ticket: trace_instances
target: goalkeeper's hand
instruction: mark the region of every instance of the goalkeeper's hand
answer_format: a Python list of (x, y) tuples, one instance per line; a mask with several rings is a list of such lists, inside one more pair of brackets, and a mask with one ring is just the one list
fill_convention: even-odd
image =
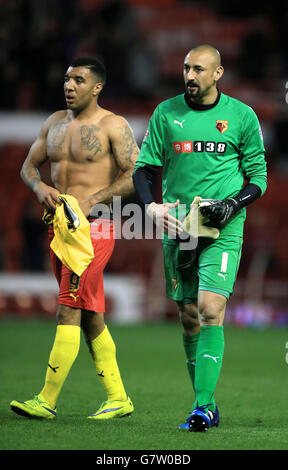
[(170, 214), (169, 215), (169, 210), (178, 206), (179, 206), (179, 199), (174, 203), (170, 203), (156, 204), (154, 201), (147, 206), (146, 211), (148, 215), (154, 222), (156, 226), (157, 226), (163, 231), (167, 234), (174, 236), (178, 235), (183, 232), (182, 222), (177, 219)]
[(199, 204), (201, 214), (209, 218), (210, 221), (220, 225), (225, 225), (231, 218), (239, 209), (237, 201), (231, 198), (222, 200), (208, 199), (202, 199)]

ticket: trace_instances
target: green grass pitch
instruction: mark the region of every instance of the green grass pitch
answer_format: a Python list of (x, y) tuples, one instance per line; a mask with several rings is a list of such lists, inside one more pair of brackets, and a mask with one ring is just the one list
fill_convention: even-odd
[(130, 326), (108, 325), (117, 347), (117, 358), (125, 386), (135, 405), (135, 412), (131, 417), (105, 422), (95, 422), (85, 418), (96, 410), (105, 397), (82, 335), (79, 355), (63, 387), (58, 403), (58, 415), (56, 420), (50, 421), (28, 420), (11, 412), (9, 404), (12, 399), (27, 400), (40, 391), (43, 384), (49, 354), (55, 334), (55, 324), (53, 320), (27, 320), (3, 319), (0, 323), (1, 390), (0, 399), (0, 450), (123, 450), (288, 450), (287, 406), (288, 386), (288, 365), (284, 359), (287, 353), (288, 329), (252, 329), (225, 327), (225, 353), (221, 375), (216, 389), (216, 399), (220, 412), (220, 426), (205, 433), (191, 433), (178, 430), (178, 425), (186, 420), (193, 398), (184, 356), (181, 328), (177, 322), (151, 323)]

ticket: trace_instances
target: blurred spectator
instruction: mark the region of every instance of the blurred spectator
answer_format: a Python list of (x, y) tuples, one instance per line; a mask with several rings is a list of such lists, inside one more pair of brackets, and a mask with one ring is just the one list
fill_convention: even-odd
[(268, 76), (269, 66), (270, 65), (274, 48), (273, 36), (270, 23), (264, 18), (259, 17), (249, 29), (247, 34), (243, 39), (239, 56), (239, 73), (241, 78), (245, 80), (255, 81), (259, 79), (264, 79)]
[(105, 87), (105, 96), (112, 97), (120, 97), (129, 95), (129, 83), (127, 78), (130, 72), (128, 57), (134, 42), (137, 41), (137, 25), (134, 10), (126, 1), (116, 0), (109, 0), (95, 12), (95, 21), (97, 25), (97, 37), (94, 45), (106, 66), (108, 76), (107, 83)]
[(137, 99), (142, 100), (153, 98), (157, 94), (158, 78), (157, 58), (143, 37), (139, 37), (132, 45), (127, 55), (127, 68), (129, 72), (127, 80), (130, 91), (130, 96)]
[[(198, 34), (205, 38), (207, 13), (209, 8), (214, 15), (214, 23), (221, 25), (222, 20), (244, 21), (243, 36), (238, 38), (238, 43), (233, 45), (234, 60), (239, 65), (241, 78), (245, 80), (257, 80), (266, 76), (275, 78), (279, 73), (284, 78), (288, 68), (286, 32), (287, 28), (287, 10), (285, 1), (264, 5), (261, 1), (240, 3), (223, 0), (198, 2), (186, 0), (157, 0), (146, 2), (142, 0), (40, 0), (0, 0), (1, 15), (0, 24), (0, 38), (5, 46), (0, 49), (0, 63), (2, 72), (0, 80), (1, 89), (5, 91), (1, 104), (2, 109), (15, 109), (50, 110), (58, 108), (63, 103), (63, 93), (59, 81), (70, 61), (78, 55), (95, 55), (102, 59), (108, 69), (108, 77), (105, 94), (109, 98), (136, 98), (142, 101), (158, 93), (167, 82), (167, 77), (158, 65), (162, 60), (148, 46), (149, 40), (141, 28), (141, 21), (147, 22), (147, 17), (154, 8), (162, 18), (170, 8), (177, 13), (177, 8), (197, 13), (198, 9), (205, 8), (203, 20), (197, 20), (196, 25), (188, 25), (177, 23), (177, 14), (171, 24), (167, 22), (167, 29), (173, 31), (179, 28), (179, 34), (186, 29), (193, 32), (191, 37), (194, 44)], [(169, 65), (169, 43), (166, 47), (167, 62)], [(171, 67), (176, 59), (171, 56)], [(194, 45), (188, 43), (185, 51)]]
[[(284, 173), (288, 174), (288, 144), (287, 140), (288, 120), (288, 116), (287, 112), (282, 112), (277, 119), (274, 124), (274, 130), (275, 144), (277, 152), (276, 155), (277, 155), (275, 165), (276, 170), (280, 173)], [(287, 106), (288, 108), (288, 103)]]

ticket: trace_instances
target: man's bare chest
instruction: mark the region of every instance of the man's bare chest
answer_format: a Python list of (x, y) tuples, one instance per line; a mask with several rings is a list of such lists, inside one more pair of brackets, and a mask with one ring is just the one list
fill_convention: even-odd
[(78, 162), (95, 162), (110, 154), (109, 145), (109, 141), (105, 132), (99, 125), (88, 123), (78, 124), (70, 123), (64, 120), (58, 122), (51, 127), (47, 136), (47, 155), (52, 162), (67, 160)]

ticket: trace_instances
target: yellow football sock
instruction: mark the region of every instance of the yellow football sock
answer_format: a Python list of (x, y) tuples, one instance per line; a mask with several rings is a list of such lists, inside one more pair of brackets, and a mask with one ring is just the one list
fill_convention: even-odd
[(44, 400), (47, 401), (54, 409), (59, 394), (67, 376), (79, 352), (80, 340), (80, 327), (72, 325), (58, 325), (56, 331), (55, 341), (49, 357), (48, 367), (46, 372), (45, 385), (40, 393)]
[(91, 350), (93, 361), (95, 365), (97, 373), (106, 392), (109, 401), (118, 400), (126, 400), (127, 397), (121, 378), (116, 359), (116, 346), (106, 325), (104, 329), (91, 343)]

